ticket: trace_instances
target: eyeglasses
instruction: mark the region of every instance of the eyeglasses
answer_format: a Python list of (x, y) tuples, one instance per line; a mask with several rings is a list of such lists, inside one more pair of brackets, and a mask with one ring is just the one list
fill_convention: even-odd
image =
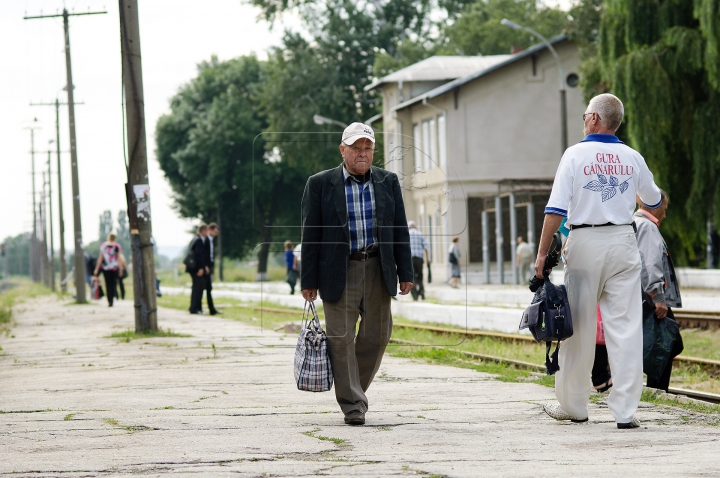
[(582, 118), (584, 122), (586, 117), (586, 116), (590, 115), (594, 114), (593, 113), (597, 115), (598, 120), (600, 120), (600, 117), (598, 113), (594, 112), (589, 112), (591, 113), (586, 113), (582, 115)]
[(375, 148), (360, 148), (353, 145), (348, 145), (344, 143), (345, 147), (349, 148), (356, 154), (364, 153), (368, 154), (368, 155), (373, 153)]

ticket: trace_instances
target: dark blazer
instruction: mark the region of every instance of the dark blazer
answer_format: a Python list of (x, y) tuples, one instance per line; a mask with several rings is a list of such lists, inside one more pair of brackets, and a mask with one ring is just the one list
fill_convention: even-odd
[(204, 255), (205, 265), (212, 269), (214, 262), (211, 258), (210, 251), (210, 244), (213, 239), (209, 234), (205, 239), (203, 246), (203, 251)]
[[(340, 299), (345, 288), (350, 249), (350, 241), (346, 197), (341, 163), (339, 167), (313, 175), (307, 181), (302, 202), (301, 289), (318, 289), (323, 300), (334, 302)], [(377, 233), (383, 280), (388, 293), (394, 297), (397, 293), (397, 282), (413, 282), (413, 273), (408, 228), (400, 185), (396, 174), (373, 166), (371, 172), (375, 201)]]
[(202, 237), (197, 233), (190, 244), (190, 250), (193, 254), (196, 262), (196, 268), (192, 269), (187, 268), (187, 272), (193, 274), (197, 273), (197, 271), (206, 267), (208, 263), (207, 264), (205, 253), (205, 247), (203, 243)]

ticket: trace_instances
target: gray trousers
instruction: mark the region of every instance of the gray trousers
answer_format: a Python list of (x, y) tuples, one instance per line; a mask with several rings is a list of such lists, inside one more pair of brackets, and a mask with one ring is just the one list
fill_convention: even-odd
[[(365, 394), (379, 368), (392, 331), (390, 296), (385, 287), (382, 278), (380, 258), (375, 257), (364, 261), (349, 261), (346, 285), (340, 300), (336, 302), (323, 302), (330, 357), (334, 379), (336, 398), (344, 414), (357, 409), (365, 413), (368, 409), (368, 400)], [(359, 316), (361, 320), (358, 328)]]

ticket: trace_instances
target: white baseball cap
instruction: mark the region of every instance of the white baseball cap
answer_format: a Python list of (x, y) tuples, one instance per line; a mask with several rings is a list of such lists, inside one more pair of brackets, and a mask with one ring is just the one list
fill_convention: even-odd
[(362, 138), (366, 138), (370, 140), (374, 145), (375, 143), (374, 132), (370, 126), (358, 122), (354, 122), (347, 127), (344, 131), (342, 137), (342, 142), (348, 145), (352, 145), (358, 140)]
[(415, 221), (411, 220), (409, 221), (408, 222), (408, 227), (411, 228), (415, 228), (417, 227)]

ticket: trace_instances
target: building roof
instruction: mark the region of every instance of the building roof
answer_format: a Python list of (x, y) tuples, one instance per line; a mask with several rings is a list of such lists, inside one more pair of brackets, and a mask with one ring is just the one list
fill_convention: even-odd
[[(506, 58), (504, 60), (496, 63), (483, 69), (477, 70), (466, 76), (458, 78), (429, 91), (397, 105), (392, 109), (395, 111), (403, 109), (419, 102), (423, 102), (435, 98), (488, 74), (494, 71), (501, 69), (522, 59), (535, 54), (547, 48), (544, 43), (539, 43), (514, 55), (498, 55)], [(559, 43), (568, 39), (567, 35), (561, 34), (547, 41), (552, 45)]]
[(464, 77), (480, 70), (486, 69), (509, 59), (513, 55), (493, 55), (489, 56), (434, 56), (392, 73), (380, 79), (365, 87), (365, 90), (370, 90), (387, 83), (453, 80)]

